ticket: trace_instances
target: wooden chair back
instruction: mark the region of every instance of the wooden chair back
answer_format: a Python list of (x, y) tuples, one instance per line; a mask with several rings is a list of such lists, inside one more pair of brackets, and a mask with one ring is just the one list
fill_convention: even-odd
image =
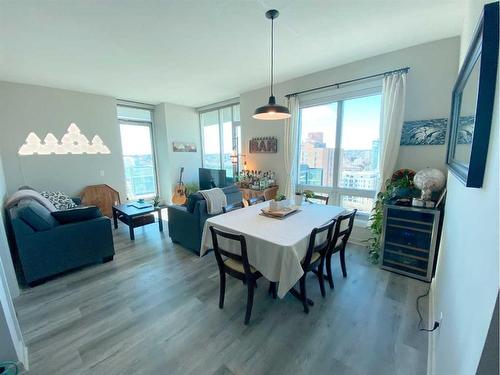
[(328, 196), (316, 195), (316, 194), (311, 198), (309, 199), (321, 201), (320, 205), (321, 204), (329, 205), (328, 204), (329, 200), (329, 196), (327, 195)]
[(336, 252), (344, 248), (345, 248), (351, 234), (353, 227), (354, 220), (356, 215), (357, 209), (354, 209), (353, 211), (347, 214), (341, 215), (337, 217), (337, 221), (333, 235), (331, 245), (331, 251)]
[[(311, 232), (307, 251), (306, 255), (302, 264), (304, 269), (308, 269), (311, 263), (311, 259), (314, 252), (319, 252), (323, 256), (330, 247), (333, 231), (337, 219), (332, 219), (327, 223), (320, 227), (314, 228)], [(327, 231), (326, 237), (324, 241), (319, 244), (316, 243), (317, 236), (326, 231)]]
[(253, 197), (248, 200), (249, 206), (251, 206), (260, 203), (265, 202), (265, 198), (264, 195), (258, 195), (260, 196)]
[(98, 185), (94, 185), (88, 186), (84, 188), (80, 195), (82, 205), (94, 205), (99, 208), (103, 215), (112, 218), (112, 206), (116, 204), (120, 204), (120, 197), (118, 191), (106, 184), (102, 184)]
[(239, 209), (244, 208), (244, 206), (243, 201), (242, 201), (231, 204), (227, 205), (228, 206), (223, 207), (223, 213), (225, 213), (233, 211)]
[[(248, 260), (247, 251), (247, 247), (245, 237), (241, 235), (234, 234), (219, 230), (212, 226), (208, 227), (211, 231), (213, 248), (217, 263), (220, 271), (227, 273), (238, 278), (244, 277), (248, 279), (250, 278), (252, 274)], [(241, 255), (235, 254), (220, 247), (218, 237), (221, 237), (233, 241), (239, 242)], [(235, 270), (226, 266), (224, 262), (223, 256), (242, 263), (243, 264), (244, 274), (239, 275), (235, 274)]]

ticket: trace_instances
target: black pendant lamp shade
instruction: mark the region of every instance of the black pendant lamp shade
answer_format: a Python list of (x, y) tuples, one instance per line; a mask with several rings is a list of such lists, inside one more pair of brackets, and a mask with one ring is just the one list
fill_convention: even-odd
[(287, 107), (279, 105), (276, 105), (276, 101), (274, 96), (270, 96), (268, 104), (257, 108), (254, 113), (253, 118), (261, 120), (280, 120), (289, 118), (291, 115)]
[(271, 19), (271, 76), (270, 95), (269, 99), (268, 104), (257, 108), (254, 113), (253, 118), (261, 120), (281, 120), (286, 119), (292, 117), (287, 107), (276, 104), (276, 100), (273, 93), (274, 67), (274, 19), (279, 16), (279, 12), (273, 9), (266, 12), (266, 18)]

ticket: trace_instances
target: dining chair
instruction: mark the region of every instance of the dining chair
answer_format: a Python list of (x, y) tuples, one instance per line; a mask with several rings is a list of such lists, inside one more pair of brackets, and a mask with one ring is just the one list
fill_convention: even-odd
[(258, 195), (260, 196), (253, 197), (248, 200), (249, 207), (250, 206), (260, 203), (265, 202), (265, 197), (262, 195)]
[[(256, 280), (262, 276), (260, 272), (250, 265), (248, 260), (246, 240), (244, 236), (225, 232), (210, 226), (209, 228), (211, 232), (214, 252), (219, 269), (220, 279), (220, 289), (219, 308), (222, 309), (224, 305), (226, 278), (226, 273), (242, 281), (247, 287), (247, 304), (245, 318), (245, 326), (249, 323), (253, 305), (254, 291), (256, 287)], [(219, 246), (218, 237), (224, 238), (230, 241), (234, 241), (239, 242), (241, 256), (225, 250)]]
[(227, 206), (223, 207), (223, 213), (225, 213), (233, 211), (239, 209), (244, 208), (244, 206), (243, 201), (239, 201), (241, 202), (238, 202), (226, 205)]
[[(324, 276), (321, 266), (324, 262), (323, 260), (330, 246), (332, 238), (333, 231), (336, 221), (337, 220), (333, 219), (321, 227), (315, 228), (311, 231), (307, 252), (306, 255), (301, 263), (304, 273), (300, 279), (300, 295), (303, 305), (305, 314), (309, 312), (309, 309), (306, 290), (306, 280), (308, 272), (313, 272), (318, 278), (319, 283), (322, 296), (325, 297)], [(317, 237), (327, 231), (324, 241), (323, 239), (320, 244), (316, 244)]]
[[(347, 274), (345, 260), (345, 252), (346, 246), (352, 231), (357, 209), (354, 209), (353, 211), (347, 214), (338, 216), (336, 222), (335, 228), (330, 246), (323, 261), (326, 263), (327, 279), (332, 290), (334, 286), (331, 265), (331, 261), (332, 255), (339, 252), (340, 254), (340, 260), (343, 277), (347, 277)], [(322, 271), (325, 267), (320, 266)]]
[[(320, 195), (316, 195), (316, 194), (312, 197), (308, 199), (310, 199), (318, 201), (321, 201), (320, 205), (321, 204), (329, 205), (328, 204), (329, 198), (328, 194), (327, 196)], [(315, 202), (310, 202), (313, 203)]]

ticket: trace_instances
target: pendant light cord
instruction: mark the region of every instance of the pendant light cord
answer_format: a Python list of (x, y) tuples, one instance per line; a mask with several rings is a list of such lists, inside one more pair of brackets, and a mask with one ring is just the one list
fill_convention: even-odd
[(270, 92), (271, 96), (275, 96), (273, 94), (273, 90), (274, 70), (274, 18), (272, 18), (271, 21), (271, 73), (270, 71), (271, 79), (271, 83)]

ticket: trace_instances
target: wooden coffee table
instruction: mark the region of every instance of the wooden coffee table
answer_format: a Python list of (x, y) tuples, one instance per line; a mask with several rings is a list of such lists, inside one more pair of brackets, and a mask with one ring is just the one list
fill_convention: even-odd
[(133, 206), (134, 203), (127, 203), (129, 204), (114, 205), (112, 209), (114, 228), (118, 229), (118, 220), (129, 226), (130, 239), (135, 240), (134, 228), (154, 223), (154, 218), (153, 213), (158, 212), (158, 219), (159, 231), (163, 232), (163, 226), (161, 210), (167, 206), (160, 206), (154, 207), (153, 205), (142, 208), (138, 208)]

